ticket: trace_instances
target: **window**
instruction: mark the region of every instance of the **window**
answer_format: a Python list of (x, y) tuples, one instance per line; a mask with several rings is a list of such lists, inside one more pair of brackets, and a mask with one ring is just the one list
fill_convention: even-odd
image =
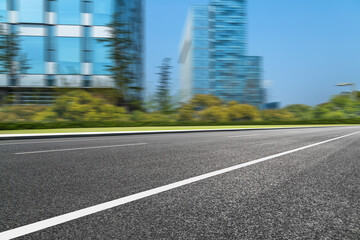
[(110, 65), (111, 63), (107, 56), (108, 56), (108, 50), (106, 46), (105, 47), (105, 43), (99, 42), (95, 39), (93, 41), (94, 61), (93, 67), (93, 71), (95, 75), (107, 75), (110, 73), (109, 72), (106, 66)]
[[(58, 1), (58, 23), (61, 24), (79, 25), (80, 23), (80, 1), (78, 0), (77, 1), (71, 0), (62, 0)], [(25, 0), (23, 1), (27, 1), (31, 2), (29, 0)]]
[(209, 94), (209, 90), (207, 89), (194, 89), (193, 92), (193, 94)]
[(207, 69), (195, 69), (194, 71), (193, 69), (194, 78), (198, 79), (202, 79), (207, 80), (209, 76), (209, 73)]
[(195, 20), (194, 25), (195, 28), (208, 28), (208, 20)]
[(208, 59), (209, 56), (208, 49), (194, 49), (194, 58), (203, 58)]
[(68, 74), (72, 75), (76, 74), (80, 74), (80, 38), (64, 37), (59, 37), (57, 38), (58, 46), (58, 73), (61, 74)]
[(206, 29), (194, 29), (194, 38), (197, 38), (208, 39), (208, 30)]
[(205, 7), (201, 7), (197, 6), (195, 7), (194, 8), (194, 16), (198, 18), (200, 17), (201, 18), (207, 18), (209, 13), (208, 8), (207, 10), (207, 6)]
[(196, 59), (194, 62), (194, 68), (208, 68), (209, 64), (208, 60)]
[(194, 81), (194, 86), (192, 87), (197, 88), (209, 88), (209, 82), (205, 80), (206, 81)]
[(208, 48), (208, 41), (206, 40), (195, 40), (194, 43), (194, 48)]
[(43, 10), (44, 12), (43, 0), (30, 0), (32, 1), (26, 0), (19, 0), (19, 6), (20, 22), (29, 23), (43, 23)]
[(6, 22), (7, 20), (6, 21), (7, 15), (7, 0), (0, 0), (0, 22)]
[(113, 12), (114, 7), (113, 0), (98, 0), (94, 2), (94, 25), (97, 25), (104, 26), (110, 23), (112, 18)]
[(22, 49), (21, 47), (22, 53), (26, 54), (30, 68), (27, 72), (29, 74), (44, 74), (44, 47), (45, 49), (44, 41), (44, 37), (25, 36), (21, 37), (20, 36), (21, 43)]

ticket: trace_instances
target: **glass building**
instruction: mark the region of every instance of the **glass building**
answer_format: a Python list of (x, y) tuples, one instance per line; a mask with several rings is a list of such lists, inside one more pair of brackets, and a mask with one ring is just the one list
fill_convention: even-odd
[[(30, 68), (27, 73), (19, 76), (16, 81), (10, 80), (6, 74), (0, 74), (0, 91), (17, 92), (17, 96), (22, 96), (21, 103), (34, 103), (28, 93), (34, 90), (44, 93), (43, 103), (47, 103), (51, 97), (46, 95), (54, 87), (89, 88), (111, 88), (116, 87), (106, 67), (112, 63), (107, 57), (109, 49), (97, 39), (109, 37), (108, 25), (115, 12), (122, 12), (121, 16), (130, 35), (133, 45), (129, 52), (136, 55), (136, 62), (130, 66), (134, 77), (134, 86), (143, 87), (143, 0), (0, 0), (0, 21), (5, 30), (15, 32), (19, 36), (22, 53), (26, 54)], [(141, 98), (139, 92), (137, 97)]]
[(225, 101), (236, 101), (261, 107), (265, 100), (265, 92), (262, 86), (262, 58), (255, 56), (247, 56), (246, 5), (246, 0), (212, 0), (208, 6), (193, 6), (189, 13), (181, 46), (180, 58), (181, 68), (181, 81), (183, 101), (186, 101), (196, 94), (211, 94), (217, 96)]

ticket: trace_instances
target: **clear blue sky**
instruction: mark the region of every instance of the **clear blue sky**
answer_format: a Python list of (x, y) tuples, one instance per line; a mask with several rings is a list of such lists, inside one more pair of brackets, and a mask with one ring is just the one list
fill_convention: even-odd
[[(272, 81), (269, 89), (269, 101), (280, 101), (283, 106), (288, 104), (299, 103), (314, 105), (326, 102), (330, 96), (346, 89), (335, 87), (336, 82), (356, 82), (360, 89), (360, 0), (248, 0), (248, 29), (249, 55), (264, 56), (264, 79)], [(172, 86), (175, 92), (179, 86), (178, 59), (178, 49), (188, 10), (191, 5), (198, 5), (207, 4), (209, 0), (146, 0), (146, 79), (148, 92), (155, 91), (157, 82), (156, 67), (160, 65), (163, 58), (168, 57), (172, 58), (173, 70), (173, 81)]]

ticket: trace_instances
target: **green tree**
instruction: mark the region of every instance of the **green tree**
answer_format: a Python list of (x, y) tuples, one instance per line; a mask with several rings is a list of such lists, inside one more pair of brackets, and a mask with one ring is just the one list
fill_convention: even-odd
[(40, 113), (46, 111), (48, 107), (47, 106), (33, 105), (13, 105), (11, 106), (5, 106), (1, 108), (0, 109), (0, 121), (30, 121), (34, 120), (35, 116)]
[(178, 110), (178, 120), (181, 121), (195, 121), (199, 119), (200, 117), (198, 113), (201, 111), (213, 106), (220, 106), (222, 105), (222, 101), (218, 98), (216, 96), (210, 95), (200, 94), (196, 94), (193, 98), (189, 100), (189, 102), (182, 105)]
[(295, 117), (295, 118), (303, 120), (310, 119), (313, 117), (313, 108), (310, 106), (302, 104), (292, 104), (294, 105), (289, 105), (284, 108), (286, 110), (292, 113)]
[(327, 119), (341, 119), (349, 117), (342, 111), (338, 110), (337, 111), (333, 111), (327, 112), (322, 116), (322, 118)]
[(244, 104), (240, 104), (235, 101), (232, 101), (227, 104), (227, 110), (229, 118), (231, 121), (254, 120), (258, 120), (260, 116), (259, 112), (256, 107), (250, 105)]
[(156, 96), (156, 94), (153, 94), (149, 95), (146, 99), (144, 103), (144, 107), (147, 113), (148, 112), (154, 112), (158, 111), (158, 102)]
[(211, 106), (199, 112), (199, 114), (200, 120), (204, 121), (223, 122), (229, 121), (229, 116), (227, 110), (220, 106)]
[(108, 120), (125, 121), (129, 121), (129, 116), (126, 111), (124, 107), (117, 107), (113, 105), (106, 103), (104, 99), (98, 98), (91, 94), (87, 92), (80, 90), (74, 90), (76, 91), (71, 91), (57, 98), (54, 103), (47, 111), (39, 113), (34, 120), (40, 121), (51, 120), (59, 120), (82, 121), (104, 121)]
[(315, 107), (313, 112), (313, 116), (317, 119), (320, 119), (325, 118), (325, 115), (333, 110), (334, 107), (332, 103), (323, 103), (325, 104), (320, 104)]
[(170, 58), (165, 58), (163, 61), (161, 66), (159, 66), (160, 70), (161, 71), (157, 74), (160, 76), (156, 94), (159, 111), (164, 113), (168, 113), (172, 112), (172, 110), (173, 106), (171, 102), (170, 91), (170, 86), (171, 74), (170, 70), (172, 67), (170, 64)]
[(336, 95), (332, 97), (329, 102), (333, 104), (333, 107), (339, 110), (346, 110), (348, 108), (352, 108), (354, 104), (354, 100), (348, 95)]
[(133, 72), (131, 69), (131, 65), (137, 60), (137, 56), (130, 51), (133, 45), (133, 42), (130, 37), (131, 32), (126, 30), (127, 24), (123, 22), (122, 17), (123, 13), (119, 12), (113, 15), (112, 22), (107, 26), (110, 28), (109, 33), (110, 34), (109, 38), (102, 38), (97, 41), (104, 43), (107, 48), (108, 46), (108, 57), (112, 63), (107, 68), (111, 73), (113, 79), (116, 85), (118, 92), (118, 98), (117, 105), (122, 106), (130, 110), (140, 108), (141, 103), (139, 103), (139, 99), (137, 98), (140, 94), (142, 90), (141, 88), (135, 85), (135, 77)]
[(287, 120), (291, 120), (295, 118), (295, 116), (290, 112), (284, 109), (277, 109), (273, 110), (265, 110), (261, 111), (261, 116), (263, 120), (270, 121)]
[(321, 104), (315, 107), (314, 112), (314, 117), (318, 119), (351, 118), (360, 116), (360, 101), (352, 99), (351, 96), (347, 95), (336, 95), (332, 97), (328, 103)]
[(213, 106), (220, 106), (222, 105), (222, 101), (217, 97), (212, 95), (201, 94), (197, 94), (190, 100), (190, 104), (194, 107), (194, 109), (198, 111)]
[(188, 103), (189, 104), (185, 104), (179, 108), (178, 115), (178, 120), (183, 122), (190, 121), (195, 121), (196, 119), (195, 113), (196, 113), (192, 104)]

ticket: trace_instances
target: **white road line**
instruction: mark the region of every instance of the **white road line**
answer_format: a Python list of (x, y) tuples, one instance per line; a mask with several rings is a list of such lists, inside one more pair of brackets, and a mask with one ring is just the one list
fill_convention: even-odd
[(51, 141), (47, 141), (29, 142), (23, 142), (5, 143), (0, 143), (0, 146), (15, 145), (31, 144), (42, 143), (59, 143), (76, 142), (85, 142), (89, 141), (106, 140), (116, 140), (125, 139), (123, 138), (118, 138), (114, 137), (112, 138), (100, 138), (84, 139), (69, 140), (71, 139), (67, 140)]
[(257, 136), (260, 134), (253, 134), (249, 135), (240, 135), (228, 136), (228, 138), (232, 138), (245, 137)]
[(54, 152), (71, 151), (81, 150), (92, 149), (107, 148), (118, 147), (133, 146), (144, 145), (148, 143), (135, 143), (133, 144), (128, 144), (116, 145), (100, 146), (90, 147), (76, 148), (64, 149), (48, 150), (38, 151), (26, 152), (14, 153), (17, 155), (31, 154), (44, 153)]
[(131, 195), (107, 202), (72, 212), (54, 217), (20, 227), (6, 231), (0, 233), (0, 239), (11, 239), (22, 236), (73, 220), (116, 207), (138, 200), (164, 192), (174, 189), (209, 178), (226, 173), (269, 160), (303, 150), (334, 141), (354, 135), (360, 133), (360, 131), (345, 135), (295, 149), (276, 154), (226, 168), (201, 175), (152, 189)]
[[(42, 143), (40, 144), (53, 143), (58, 143), (75, 142), (85, 142), (89, 141), (106, 140), (122, 140), (125, 138), (118, 138), (121, 137), (125, 137), (125, 135), (123, 136), (115, 136), (111, 138), (93, 138), (89, 139), (87, 138), (83, 138), (74, 140), (68, 139), (70, 140), (64, 140), (48, 141), (44, 141), (26, 142), (17, 142), (5, 143), (1, 144), (0, 142), (0, 146), (9, 145), (16, 145), (31, 144), (35, 144)], [(139, 138), (141, 137), (131, 136), (132, 140), (134, 138)]]

